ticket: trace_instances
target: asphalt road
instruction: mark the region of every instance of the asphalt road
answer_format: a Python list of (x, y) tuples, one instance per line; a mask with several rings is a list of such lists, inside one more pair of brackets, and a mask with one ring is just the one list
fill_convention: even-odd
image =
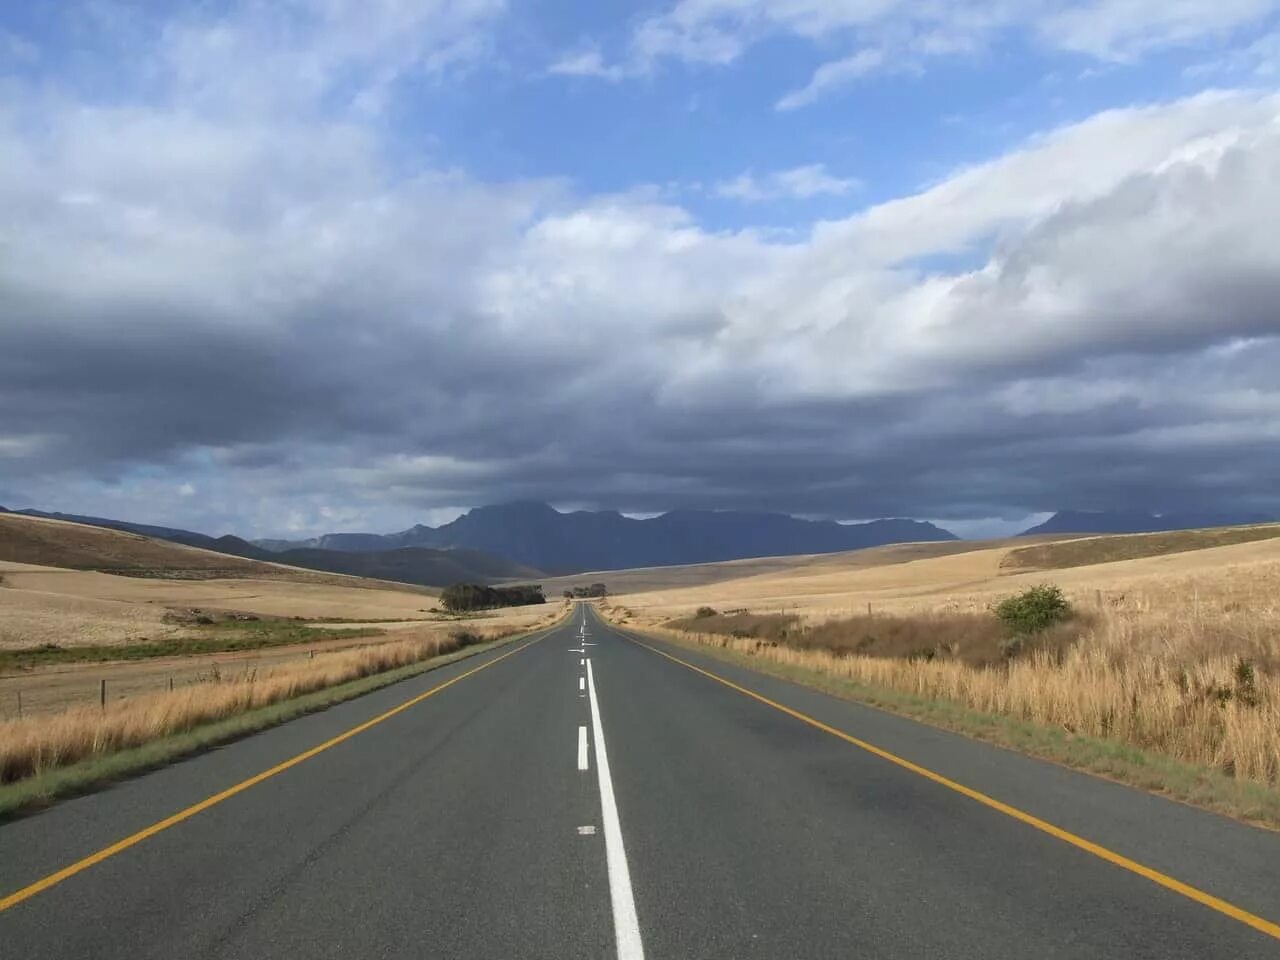
[[(581, 608), (570, 622), (529, 642), (487, 653), (0, 827), (0, 958), (286, 957), (591, 958), (1149, 958), (1280, 957), (1280, 836), (720, 663), (702, 655), (621, 635)], [(244, 782), (319, 746), (324, 748), (250, 784)]]

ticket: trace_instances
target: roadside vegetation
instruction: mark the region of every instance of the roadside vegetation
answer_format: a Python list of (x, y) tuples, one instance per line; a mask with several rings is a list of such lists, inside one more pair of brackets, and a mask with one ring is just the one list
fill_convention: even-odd
[(943, 660), (974, 666), (1000, 665), (1038, 651), (1059, 659), (1093, 627), (1095, 617), (1088, 611), (1073, 611), (1057, 587), (1036, 587), (1019, 596), (1009, 598), (995, 610), (977, 613), (941, 611), (906, 615), (864, 615), (806, 624), (797, 614), (753, 613), (743, 609), (721, 612), (701, 606), (692, 617), (669, 622), (669, 627), (702, 635), (757, 641), (752, 649), (783, 647), (790, 650), (823, 652), (836, 657), (858, 656), (901, 659), (909, 662)]
[[(438, 657), (514, 634), (514, 630), (491, 636), (458, 630), (449, 636), (381, 643), (343, 651), (317, 655), (314, 659), (284, 664), (266, 671), (249, 670), (233, 675), (222, 675), (215, 666), (204, 681), (172, 692), (160, 692), (99, 706), (78, 706), (55, 715), (0, 722), (0, 785), (46, 776), (58, 769), (96, 761), (167, 738), (192, 732), (207, 725), (344, 684), (428, 662)], [(3, 804), (4, 786), (0, 786), (0, 808)]]
[[(1075, 604), (1054, 585), (1039, 585), (1007, 597), (983, 611), (946, 611), (860, 617), (806, 623), (794, 615), (696, 610), (692, 616), (666, 624), (672, 635), (827, 685), (834, 680), (855, 697), (894, 707), (915, 704), (908, 712), (944, 716), (949, 712), (920, 705), (948, 704), (986, 716), (1005, 717), (1043, 732), (1032, 751), (1072, 763), (1072, 752), (1061, 745), (1076, 740), (1116, 745), (1105, 772), (1186, 796), (1195, 794), (1153, 774), (1146, 757), (1161, 757), (1236, 783), (1251, 783), (1273, 795), (1280, 778), (1280, 611), (1274, 593), (1249, 606), (1192, 591), (1183, 592), (1171, 581), (1166, 595), (1116, 607), (1123, 597)], [(1130, 747), (1134, 752), (1127, 765), (1114, 760)], [(953, 724), (974, 733), (973, 720)]]

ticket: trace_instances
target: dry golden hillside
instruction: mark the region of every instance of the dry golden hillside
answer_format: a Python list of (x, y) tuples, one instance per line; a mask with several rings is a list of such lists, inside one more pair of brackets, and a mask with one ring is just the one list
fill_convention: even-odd
[[(154, 577), (175, 580), (247, 578), (357, 587), (386, 588), (387, 582), (313, 571), (290, 566), (227, 555), (132, 533), (58, 520), (0, 513), (0, 561), (77, 570), (88, 570), (139, 578)], [(428, 594), (436, 592), (411, 585), (395, 584), (397, 589)]]

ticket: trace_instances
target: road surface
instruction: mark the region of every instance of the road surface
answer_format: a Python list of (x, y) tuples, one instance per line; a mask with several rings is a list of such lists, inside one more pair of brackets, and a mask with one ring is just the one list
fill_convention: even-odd
[(1149, 958), (1280, 957), (1280, 836), (741, 669), (693, 652), (615, 632), (583, 604), (559, 627), (0, 827), (0, 956), (7, 958), (622, 958)]

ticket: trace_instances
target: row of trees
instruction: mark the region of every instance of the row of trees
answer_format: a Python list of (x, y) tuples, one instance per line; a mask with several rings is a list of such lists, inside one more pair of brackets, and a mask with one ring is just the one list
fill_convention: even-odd
[(585, 586), (580, 586), (564, 590), (563, 595), (566, 599), (585, 598), (602, 598), (608, 595), (606, 584), (600, 582), (596, 582)]
[(468, 583), (459, 583), (448, 587), (442, 592), (440, 602), (445, 609), (454, 612), (468, 611), (498, 607), (541, 604), (546, 602), (541, 585), (519, 585), (500, 587)]

